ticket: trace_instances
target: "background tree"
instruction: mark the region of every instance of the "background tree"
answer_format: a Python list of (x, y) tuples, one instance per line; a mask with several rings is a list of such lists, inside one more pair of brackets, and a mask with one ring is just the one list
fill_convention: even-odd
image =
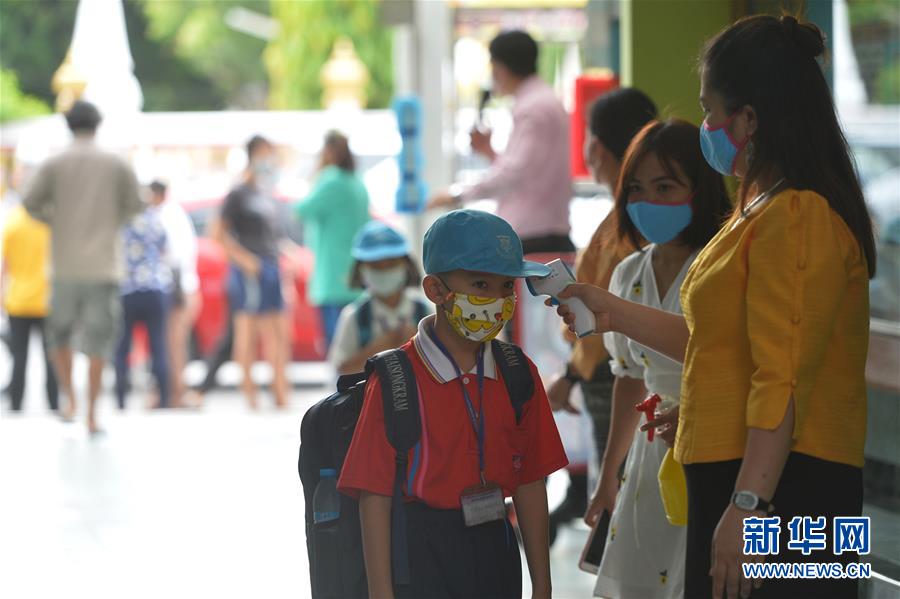
[[(230, 28), (226, 19), (230, 11), (241, 7), (267, 16), (269, 12), (269, 3), (264, 0), (128, 0), (141, 6), (147, 23), (146, 37), (165, 48), (177, 60), (191, 69), (221, 100), (221, 105), (206, 108), (265, 108), (267, 79), (262, 57), (267, 41)], [(279, 2), (278, 4), (292, 4), (295, 2)], [(133, 36), (134, 41), (141, 36)]]
[[(144, 111), (214, 110), (228, 108), (264, 108), (266, 103), (266, 73), (261, 59), (266, 42), (229, 28), (224, 21), (228, 10), (242, 6), (267, 14), (270, 5), (266, 1), (186, 0), (124, 0), (123, 4), (130, 47), (135, 65), (135, 73), (144, 91)], [(74, 27), (77, 2), (68, 0), (0, 0), (0, 65), (16, 75), (22, 92), (53, 106), (56, 98), (51, 89), (51, 80), (69, 48)]]
[(271, 15), (279, 24), (279, 32), (265, 50), (265, 62), (271, 83), (269, 95), (269, 107), (275, 109), (321, 109), (322, 87), (319, 78), (320, 70), (330, 56), (335, 41), (341, 36), (347, 36), (353, 41), (357, 55), (369, 70), (370, 78), (367, 89), (368, 107), (373, 108), (387, 107), (393, 95), (392, 50), (390, 31), (380, 21), (380, 2), (376, 0), (310, 0), (295, 2), (271, 0)]
[(0, 123), (8, 121), (43, 115), (51, 112), (50, 106), (40, 98), (24, 94), (20, 88), (15, 72), (3, 68), (0, 72)]
[[(127, 32), (134, 63), (134, 72), (141, 85), (144, 97), (143, 111), (159, 111), (219, 110), (229, 105), (230, 92), (237, 96), (236, 90), (228, 90), (216, 85), (193, 61), (178, 54), (171, 38), (162, 35), (158, 38), (151, 35), (150, 30), (153, 26), (153, 14), (148, 14), (148, 3), (143, 0), (125, 0), (124, 5)], [(185, 4), (179, 0), (165, 0), (160, 4), (173, 5)]]
[(871, 103), (882, 104), (900, 104), (900, 4), (895, 0), (851, 0), (848, 4), (852, 41), (863, 81)]
[(77, 3), (57, 0), (2, 1), (0, 3), (0, 66), (15, 73), (22, 92), (40, 99), (50, 106), (55, 104), (55, 96), (51, 89), (51, 78), (63, 60), (68, 49), (73, 31)]

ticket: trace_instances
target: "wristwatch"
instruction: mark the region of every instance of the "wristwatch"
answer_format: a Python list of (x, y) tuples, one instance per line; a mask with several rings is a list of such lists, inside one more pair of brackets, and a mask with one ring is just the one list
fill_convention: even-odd
[(742, 490), (734, 493), (732, 497), (732, 503), (738, 508), (745, 511), (762, 511), (768, 514), (774, 512), (774, 505), (762, 499), (757, 495), (750, 491)]
[(571, 383), (573, 384), (581, 381), (581, 377), (576, 373), (572, 365), (573, 364), (567, 364), (565, 373), (563, 377)]

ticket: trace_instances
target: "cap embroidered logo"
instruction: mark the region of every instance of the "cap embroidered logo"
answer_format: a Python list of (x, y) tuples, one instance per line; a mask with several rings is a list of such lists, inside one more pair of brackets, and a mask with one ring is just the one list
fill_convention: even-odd
[(512, 244), (510, 236), (500, 235), (496, 237), (498, 238), (499, 246), (498, 253), (509, 253), (512, 248)]

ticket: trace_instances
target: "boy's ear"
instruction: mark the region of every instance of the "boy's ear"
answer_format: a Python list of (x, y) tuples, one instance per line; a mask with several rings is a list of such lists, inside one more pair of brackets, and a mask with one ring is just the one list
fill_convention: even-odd
[(423, 289), (425, 294), (429, 301), (437, 305), (441, 305), (445, 303), (449, 294), (449, 291), (440, 279), (434, 275), (427, 275), (423, 281)]

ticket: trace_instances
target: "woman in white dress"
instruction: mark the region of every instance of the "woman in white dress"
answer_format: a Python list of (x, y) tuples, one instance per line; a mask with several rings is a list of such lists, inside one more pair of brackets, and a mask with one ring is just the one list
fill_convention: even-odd
[[(601, 479), (585, 518), (592, 527), (604, 510), (611, 513), (609, 532), (594, 594), (601, 597), (628, 599), (679, 598), (683, 596), (686, 528), (668, 524), (660, 497), (657, 475), (668, 445), (674, 440), (674, 427), (664, 423), (653, 442), (636, 406), (655, 393), (662, 400), (655, 410), (663, 423), (676, 422), (682, 365), (619, 334), (607, 333), (604, 338), (615, 377), (611, 427), (601, 466)], [(662, 122), (652, 121), (634, 138), (625, 157), (616, 194), (619, 235), (640, 245), (641, 238), (651, 243), (628, 257), (614, 270), (608, 291), (626, 299), (671, 312), (680, 313), (679, 290), (686, 273), (697, 252), (711, 239), (732, 208), (721, 176), (708, 166), (701, 153), (698, 128), (684, 121), (672, 120)], [(619, 477), (627, 454), (623, 476)]]

